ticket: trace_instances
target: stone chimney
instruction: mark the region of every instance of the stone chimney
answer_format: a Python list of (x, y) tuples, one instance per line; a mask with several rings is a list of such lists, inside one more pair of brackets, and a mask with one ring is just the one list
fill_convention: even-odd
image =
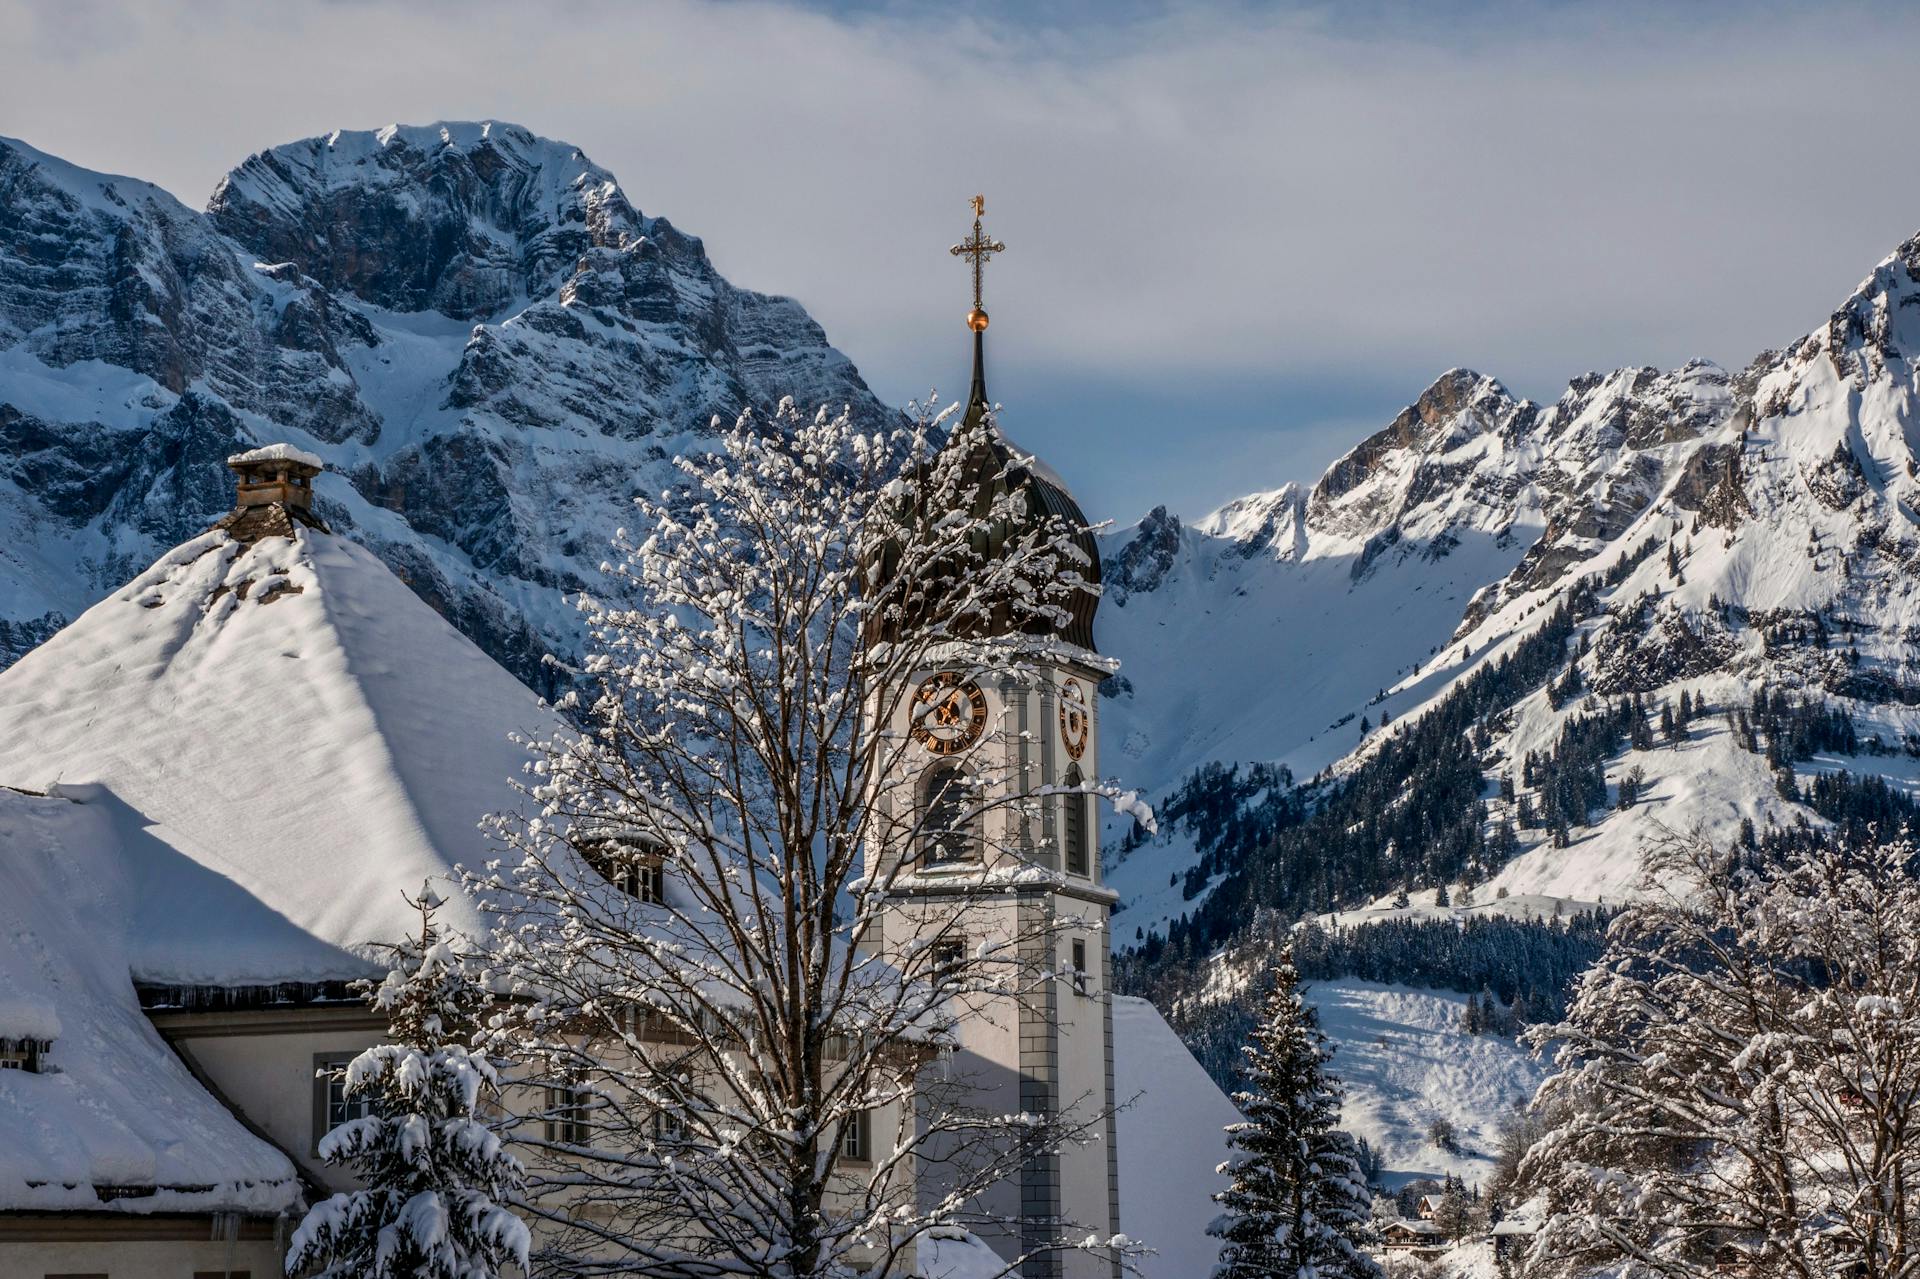
[(304, 525), (326, 533), (326, 525), (311, 511), (312, 483), (325, 467), (321, 458), (286, 443), (276, 443), (229, 456), (227, 463), (237, 476), (236, 508), (213, 526), (225, 530), (238, 541), (251, 542), (270, 536), (293, 537), (295, 526)]

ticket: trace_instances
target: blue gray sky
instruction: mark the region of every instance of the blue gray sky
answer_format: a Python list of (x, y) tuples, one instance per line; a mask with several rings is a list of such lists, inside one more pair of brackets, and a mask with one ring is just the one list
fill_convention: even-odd
[(991, 380), (1013, 434), (1054, 461), (1097, 515), (1128, 521), (1161, 502), (1192, 517), (1240, 493), (1312, 477), (1451, 366), (1470, 366), (1545, 400), (1580, 371), (1708, 357), (1733, 367), (1816, 326), (1878, 259), (1920, 226), (1920, 166), (1914, 163), (1920, 9), (1890, 5), (1421, 4), (975, 3), (559, 0), (257, 5), (236, 0), (0, 0), (0, 129), (85, 166), (146, 177), (199, 206), (224, 171), (254, 149), (331, 130), (454, 118), (505, 119), (577, 145), (616, 174), (636, 204), (704, 237), (720, 268), (739, 284), (798, 296), (888, 400), (964, 389), (966, 279), (946, 248), (967, 229), (966, 197), (987, 193), (990, 230), (1010, 247), (989, 269)]

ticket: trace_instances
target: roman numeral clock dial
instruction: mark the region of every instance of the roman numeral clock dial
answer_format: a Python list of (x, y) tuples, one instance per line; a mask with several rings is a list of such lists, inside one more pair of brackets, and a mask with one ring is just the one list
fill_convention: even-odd
[(984, 732), (987, 718), (986, 699), (977, 685), (960, 677), (956, 672), (944, 671), (932, 675), (920, 684), (915, 694), (911, 720), (911, 732), (914, 739), (932, 753), (940, 755), (956, 754), (977, 742)]

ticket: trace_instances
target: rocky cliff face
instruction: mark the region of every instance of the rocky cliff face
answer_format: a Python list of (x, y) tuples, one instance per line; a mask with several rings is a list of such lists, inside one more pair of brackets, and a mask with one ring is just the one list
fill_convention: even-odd
[(559, 595), (587, 583), (632, 494), (665, 483), (672, 453), (699, 445), (711, 420), (790, 396), (881, 420), (887, 412), (796, 302), (736, 288), (715, 272), (699, 240), (635, 209), (612, 176), (571, 147), (490, 122), (333, 134), (260, 152), (229, 173), (200, 214), (144, 182), (83, 171), (17, 142), (0, 139), (0, 475), (0, 508), (11, 534), (0, 563), (11, 588), (0, 604), (0, 661), (11, 660), (158, 552), (206, 526), (231, 502), (220, 458), (240, 447), (284, 437), (328, 459), (317, 493), (325, 518), (374, 549), (420, 594), (524, 679), (542, 685), (541, 654), (574, 649), (575, 621)]

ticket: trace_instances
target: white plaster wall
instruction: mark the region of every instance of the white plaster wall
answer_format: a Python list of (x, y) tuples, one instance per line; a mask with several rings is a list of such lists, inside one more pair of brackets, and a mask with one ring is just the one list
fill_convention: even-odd
[(261, 1035), (229, 1035), (192, 1038), (181, 1036), (176, 1040), (234, 1107), (324, 1184), (337, 1191), (351, 1188), (357, 1183), (342, 1170), (328, 1167), (317, 1158), (313, 1118), (314, 1056), (319, 1053), (353, 1055), (381, 1040), (378, 1030), (335, 1030)]
[(281, 1251), (269, 1240), (235, 1242), (146, 1240), (108, 1242), (0, 1243), (0, 1275), (7, 1279), (41, 1279), (46, 1275), (103, 1274), (112, 1279), (193, 1279), (198, 1272), (224, 1273), (230, 1265), (235, 1279), (245, 1270), (249, 1279), (280, 1279)]

